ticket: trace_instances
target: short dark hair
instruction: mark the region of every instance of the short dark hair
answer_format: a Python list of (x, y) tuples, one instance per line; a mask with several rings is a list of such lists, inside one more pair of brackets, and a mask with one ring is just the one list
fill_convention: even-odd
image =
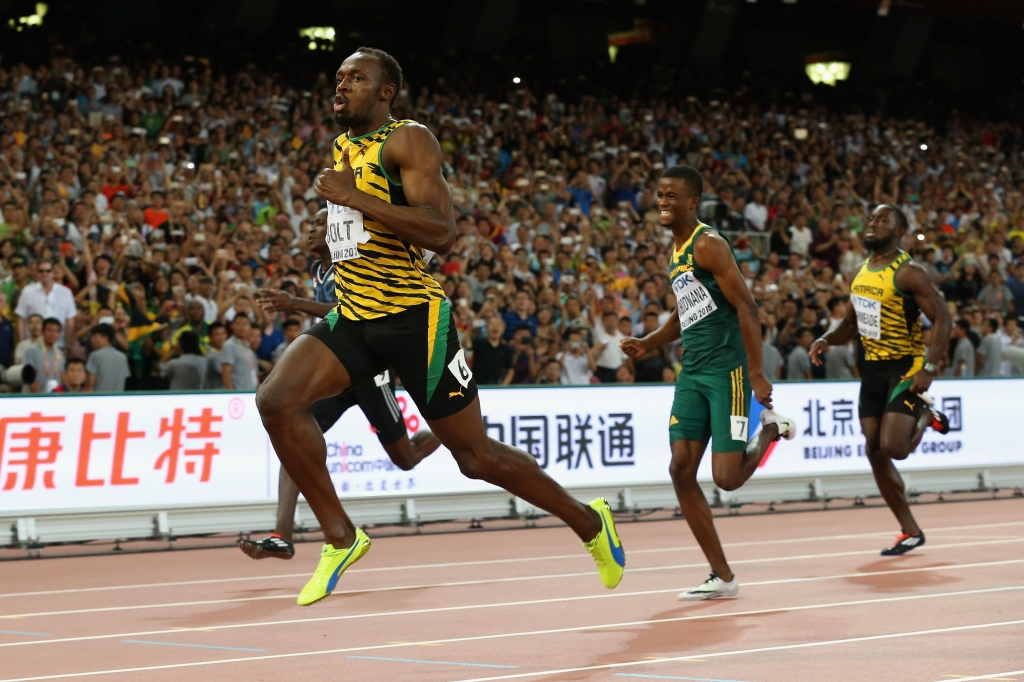
[(98, 334), (107, 338), (112, 343), (115, 338), (115, 331), (112, 325), (105, 323), (97, 325), (93, 328), (92, 334)]
[(189, 331), (184, 331), (179, 335), (178, 342), (181, 348), (183, 354), (200, 355), (200, 350), (199, 337), (195, 332)]
[(963, 318), (961, 318), (956, 321), (956, 325), (965, 331), (965, 332), (970, 330), (971, 325), (969, 321)]
[(212, 335), (213, 331), (220, 329), (225, 329), (225, 325), (222, 322), (217, 321), (210, 323), (207, 327), (207, 333)]
[(379, 62), (386, 83), (391, 83), (396, 85), (396, 94), (390, 102), (392, 105), (403, 83), (403, 73), (401, 67), (395, 58), (385, 51), (377, 48), (367, 47), (360, 47), (355, 51), (374, 58)]
[(703, 191), (703, 182), (701, 174), (694, 167), (687, 165), (677, 165), (668, 169), (663, 173), (662, 177), (667, 178), (677, 178), (683, 181), (691, 195), (698, 198), (702, 197)]
[(301, 326), (300, 320), (293, 318), (287, 318), (282, 324), (282, 329), (285, 329), (293, 327), (297, 327)]
[(52, 317), (48, 317), (43, 320), (43, 327), (44, 331), (47, 325), (57, 325), (58, 329), (62, 329), (63, 325), (59, 319)]
[(986, 321), (991, 332), (998, 332), (1000, 325), (998, 319), (994, 318), (990, 318)]
[(73, 364), (78, 364), (83, 366), (84, 369), (85, 365), (85, 361), (80, 358), (75, 357), (67, 359), (65, 366), (65, 370), (69, 368)]
[(796, 330), (795, 335), (795, 339), (799, 339), (806, 333), (813, 333), (811, 329), (805, 326), (801, 326)]
[(910, 225), (904, 212), (896, 206), (891, 204), (880, 204), (879, 207), (884, 207), (891, 211), (896, 219), (899, 227), (902, 231), (906, 231)]

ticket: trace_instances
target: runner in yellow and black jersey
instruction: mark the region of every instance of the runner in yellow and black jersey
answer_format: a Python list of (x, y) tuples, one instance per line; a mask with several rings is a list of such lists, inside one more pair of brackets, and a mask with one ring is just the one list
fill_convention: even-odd
[[(820, 364), (822, 355), (830, 345), (847, 344), (859, 335), (865, 351), (859, 404), (861, 425), (866, 441), (866, 450), (879, 490), (901, 524), (902, 530), (895, 545), (883, 551), (883, 555), (898, 555), (924, 544), (924, 535), (911, 514), (905, 495), (903, 482), (892, 460), (903, 460), (918, 447), (925, 431), (930, 426), (943, 434), (949, 430), (947, 417), (931, 407), (931, 401), (925, 393), (937, 371), (936, 365), (946, 353), (951, 330), (949, 313), (940, 294), (931, 284), (925, 271), (898, 247), (909, 225), (902, 210), (884, 203), (873, 211), (863, 235), (863, 242), (872, 252), (854, 279), (846, 315), (838, 327), (815, 342), (810, 351), (813, 363)], [(921, 311), (933, 322), (932, 340), (926, 355), (921, 330)]]
[(257, 394), (257, 406), (281, 463), (307, 500), (322, 528), (326, 540), (316, 572), (299, 595), (298, 604), (307, 605), (324, 598), (333, 590), (340, 575), (369, 549), (370, 540), (345, 514), (328, 475), (324, 437), (309, 409), (315, 403), (392, 368), (438, 439), (449, 449), (464, 475), (488, 481), (561, 518), (576, 532), (596, 561), (603, 583), (611, 589), (620, 581), (626, 559), (608, 503), (600, 498), (584, 506), (539, 468), (535, 457), (487, 437), (472, 372), (462, 351), (448, 301), (439, 285), (424, 271), (425, 249), (446, 254), (455, 242), (456, 231), (450, 191), (441, 173), (441, 148), (430, 131), (413, 121), (394, 121), (389, 113), (402, 81), (401, 68), (391, 55), (373, 48), (361, 48), (343, 62), (338, 71), (333, 105), (335, 121), (347, 131), (336, 140), (333, 168), (323, 169), (313, 188), (328, 204), (327, 246), (333, 263), (340, 304), (289, 346)]
[[(358, 246), (361, 257), (335, 262), (334, 268), (340, 315), (353, 320), (369, 320), (400, 312), (431, 301), (441, 302), (446, 297), (439, 284), (424, 269), (424, 249), (402, 239), (369, 216), (364, 216), (363, 228), (368, 238)], [(334, 168), (342, 169), (346, 152), (358, 190), (395, 206), (408, 206), (402, 184), (390, 178), (382, 160), (386, 142), (392, 134), (402, 126), (416, 122), (390, 120), (380, 128), (370, 133), (351, 137), (347, 132), (336, 139), (333, 148)], [(332, 206), (335, 211), (342, 207)]]

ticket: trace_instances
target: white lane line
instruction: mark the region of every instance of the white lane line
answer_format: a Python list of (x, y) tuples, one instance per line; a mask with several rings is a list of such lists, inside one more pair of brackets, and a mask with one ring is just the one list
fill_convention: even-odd
[[(274, 626), (385, 617), (418, 615), (422, 614), (534, 605), (653, 595), (679, 592), (685, 588), (675, 587), (667, 589), (604, 593), (589, 595), (443, 607), (343, 615), (337, 616), (204, 626), (189, 628), (178, 627), (170, 629), (72, 637), (40, 641), (13, 642), (0, 644), (3, 647), (75, 642), (189, 632), (208, 632), (255, 627)], [(859, 572), (812, 577), (778, 579), (743, 583), (745, 588), (806, 582), (821, 582), (829, 580), (903, 574), (947, 570), (971, 569), (1024, 563), (1024, 558), (1000, 561), (925, 567), (871, 572)], [(401, 641), (389, 643), (398, 644), (432, 646), (410, 642)], [(719, 614), (711, 617), (718, 617), (731, 614)]]
[[(1024, 674), (1024, 670), (1016, 670), (1007, 672), (973, 676), (955, 676), (956, 679), (955, 682), (969, 682), (983, 680), (997, 680), (1005, 676)], [(950, 679), (944, 679), (935, 682), (950, 682)], [(953, 676), (945, 676), (948, 678), (952, 678)]]
[[(882, 640), (931, 635), (1017, 625), (1024, 625), (1024, 619), (1011, 621), (1003, 621), (933, 629), (810, 642), (711, 653), (698, 655), (704, 658), (722, 657), (756, 653), (763, 653)], [(485, 682), (579, 672), (594, 670), (603, 670), (687, 660), (688, 656), (634, 661), (524, 673), (459, 680), (455, 682)], [(967, 679), (991, 679), (990, 675)]]
[[(310, 656), (394, 649), (409, 646), (462, 643), (556, 634), (617, 629), (666, 623), (726, 617), (749, 616), (777, 613), (794, 612), (907, 601), (915, 601), (948, 597), (972, 596), (1024, 590), (1023, 585), (916, 595), (909, 595), (861, 600), (774, 608), (735, 612), (643, 620), (528, 631), (502, 633), (411, 642), (395, 643), (232, 658), (138, 667), (1, 679), (0, 682), (28, 682), (44, 680), (195, 667), (233, 663), (298, 658)], [(917, 634), (930, 634), (1008, 625), (1024, 624), (1024, 619), (951, 628), (857, 638), (728, 652), (691, 654), (684, 657), (660, 658), (635, 663), (612, 664), (595, 668), (662, 662), (776, 650), (906, 636)], [(535, 674), (554, 674), (562, 671), (549, 671)]]
[[(293, 594), (206, 600), (88, 608), (0, 615), (0, 620), (17, 620), (27, 618), (144, 610), (160, 608), (173, 608), (267, 601), (294, 598)], [(372, 593), (493, 584), (592, 576), (594, 571), (578, 572), (473, 580), (367, 588), (344, 591), (336, 591), (333, 595)], [(853, 551), (771, 557), (730, 561), (734, 565), (744, 565), (869, 555), (877, 555), (877, 550), (859, 550)], [(930, 550), (979, 546), (1024, 543), (1024, 537), (1014, 539), (931, 545)], [(628, 569), (630, 574), (704, 567), (706, 562), (689, 564), (675, 564)]]
[[(309, 573), (280, 574), (182, 581), (160, 582), (137, 584), (73, 588), (5, 593), (0, 593), (0, 598), (9, 598), (124, 590), (134, 589), (187, 586), (292, 578), (307, 578)], [(567, 554), (443, 563), (360, 568), (350, 569), (347, 574), (431, 569), (502, 564), (512, 564), (542, 561), (587, 558), (581, 553)], [(732, 543), (723, 544), (723, 548), (732, 548), (840, 540), (848, 540), (889, 537), (891, 532), (878, 531), (869, 533), (819, 536)], [(1024, 525), (1024, 521), (928, 528), (928, 534), (937, 534), (945, 531), (982, 529), (1019, 526)], [(630, 555), (641, 554), (699, 550), (698, 545), (690, 546), (626, 550)]]

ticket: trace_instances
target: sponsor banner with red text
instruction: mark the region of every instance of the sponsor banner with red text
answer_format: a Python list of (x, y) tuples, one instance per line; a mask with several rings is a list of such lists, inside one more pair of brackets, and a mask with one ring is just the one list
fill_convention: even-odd
[[(253, 394), (216, 394), (10, 397), (0, 398), (0, 512), (266, 501), (276, 498), (279, 463), (257, 412)], [(481, 389), (481, 407), (488, 435), (530, 453), (544, 470), (565, 486), (624, 486), (668, 482), (668, 418), (674, 390), (671, 386)], [(812, 476), (869, 471), (857, 412), (858, 382), (820, 382), (775, 385), (773, 398), (777, 411), (797, 420), (797, 438), (772, 445), (756, 476)], [(929, 430), (917, 451), (897, 466), (904, 469), (1024, 463), (1024, 451), (1016, 441), (1014, 397), (1024, 388), (1022, 380), (935, 381), (931, 391), (937, 405), (949, 415), (952, 431), (944, 437)], [(452, 493), (493, 490), (488, 484), (463, 478), (452, 456), (443, 447), (409, 473), (393, 466), (359, 408), (352, 408), (326, 435), (328, 469), (341, 498)], [(397, 396), (410, 434), (427, 426), (414, 405), (401, 390)], [(756, 436), (761, 407), (753, 402), (749, 434)], [(703, 458), (699, 478), (711, 480), (710, 457)]]

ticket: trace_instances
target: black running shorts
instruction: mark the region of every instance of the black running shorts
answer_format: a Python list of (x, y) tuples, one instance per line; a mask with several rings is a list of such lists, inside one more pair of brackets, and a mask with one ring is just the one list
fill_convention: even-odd
[(875, 361), (865, 361), (862, 377), (859, 401), (859, 410), (860, 418), (880, 418), (886, 413), (894, 412), (917, 417), (925, 403), (919, 396), (908, 391), (912, 383), (910, 377), (923, 367), (924, 361), (923, 357), (906, 356), (895, 360)]
[(436, 420), (455, 414), (466, 408), (477, 396), (477, 388), (459, 341), (456, 326), (446, 299), (422, 304), (399, 313), (371, 320), (352, 321), (333, 311), (305, 332), (326, 344), (344, 365), (351, 379), (352, 385), (357, 386), (389, 368), (395, 373), (425, 419)]
[(358, 404), (369, 422), (376, 432), (380, 442), (385, 445), (393, 444), (408, 435), (401, 410), (393, 393), (395, 380), (391, 372), (386, 372), (347, 390), (336, 396), (318, 401), (311, 406), (310, 411), (325, 434), (348, 409)]

